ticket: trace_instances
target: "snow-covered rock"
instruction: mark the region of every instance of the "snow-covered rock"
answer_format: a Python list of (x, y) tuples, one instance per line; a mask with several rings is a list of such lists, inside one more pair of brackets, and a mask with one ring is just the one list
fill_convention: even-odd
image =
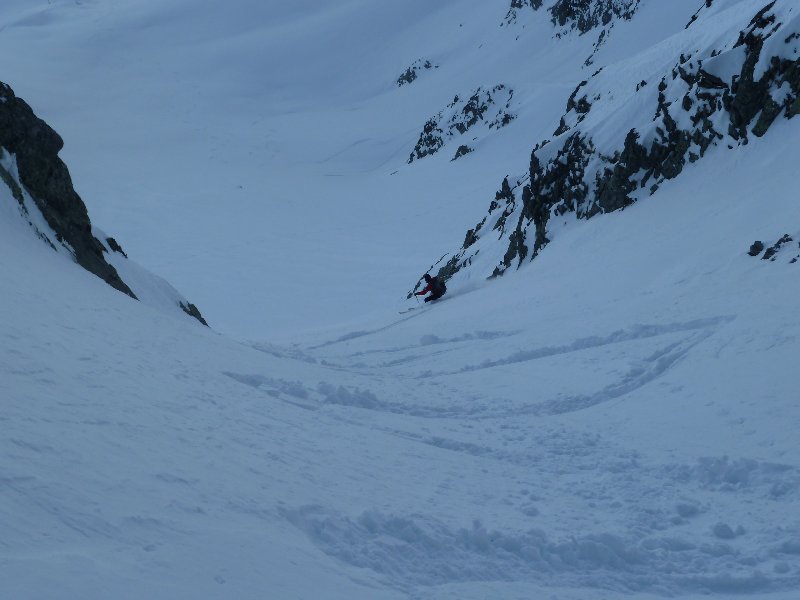
[(613, 20), (618, 19), (630, 20), (636, 11), (641, 0), (557, 0), (549, 9), (554, 24), (566, 30), (576, 30), (583, 34), (599, 27), (605, 27), (611, 24)]
[[(461, 249), (450, 257), (439, 273), (446, 278), (471, 265), (476, 254), (499, 238), (507, 240), (504, 250), (486, 275), (498, 275), (537, 256), (553, 237), (549, 224), (551, 218), (573, 213), (579, 220), (618, 210), (656, 193), (664, 181), (679, 177), (685, 165), (701, 160), (709, 151), (721, 151), (747, 144), (751, 136), (763, 137), (776, 122), (794, 118), (800, 111), (800, 6), (788, 0), (771, 2), (745, 2), (719, 13), (700, 13), (693, 25), (640, 56), (602, 68), (576, 88), (567, 102), (567, 109), (552, 140), (542, 140), (532, 151), (529, 173), (516, 178), (513, 190), (505, 180), (503, 190), (490, 205), (488, 213), (468, 234)], [(486, 266), (486, 250), (481, 260)]]
[[(580, 35), (597, 32), (597, 36), (592, 52), (585, 61), (585, 65), (591, 65), (598, 50), (608, 39), (617, 22), (631, 20), (639, 7), (641, 0), (555, 0), (547, 9), (550, 20), (555, 29), (555, 37), (560, 38), (576, 31)], [(522, 14), (537, 11), (543, 7), (543, 0), (513, 0), (502, 24), (511, 25), (525, 21)]]
[(537, 10), (542, 7), (543, 0), (511, 0), (511, 4), (505, 17), (504, 23), (509, 25), (517, 22), (521, 11), (528, 9)]
[(24, 214), (29, 215), (33, 207), (26, 205), (26, 199), (37, 207), (53, 234), (49, 236), (37, 228), (39, 234), (69, 250), (80, 265), (101, 278), (113, 287), (131, 296), (131, 290), (119, 277), (115, 270), (105, 261), (101, 244), (91, 235), (89, 217), (84, 203), (74, 190), (68, 169), (57, 155), (64, 145), (61, 137), (43, 121), (37, 117), (27, 103), (16, 96), (10, 86), (0, 82), (0, 150), (4, 163), (0, 171), (0, 176), (19, 203)]
[(414, 61), (397, 79), (397, 83), (398, 87), (412, 83), (417, 80), (420, 74), (428, 70), (438, 69), (439, 65), (434, 64), (429, 60), (420, 58)]
[[(469, 132), (468, 140), (475, 141), (509, 124), (515, 118), (511, 108), (514, 92), (502, 83), (488, 89), (479, 88), (466, 98), (461, 98), (458, 94), (448, 106), (426, 122), (415, 146), (408, 160), (409, 163), (437, 153), (453, 139), (462, 139)], [(454, 159), (468, 152), (459, 147)]]

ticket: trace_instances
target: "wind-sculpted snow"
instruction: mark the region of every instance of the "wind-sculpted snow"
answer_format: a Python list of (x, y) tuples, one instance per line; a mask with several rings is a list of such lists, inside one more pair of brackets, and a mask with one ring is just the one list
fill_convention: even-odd
[[(656, 193), (665, 181), (679, 177), (687, 165), (701, 160), (710, 151), (722, 151), (746, 145), (752, 136), (763, 137), (774, 127), (800, 113), (800, 7), (787, 0), (771, 2), (746, 1), (720, 12), (700, 13), (696, 24), (636, 58), (605, 66), (575, 88), (552, 140), (541, 141), (533, 150), (528, 174), (504, 181), (486, 215), (467, 235), (461, 249), (449, 257), (439, 273), (446, 278), (471, 265), (479, 252), (484, 270), (488, 264), (487, 252), (496, 260), (483, 275), (499, 275), (536, 257), (552, 239), (551, 220), (573, 213), (579, 220), (619, 210)], [(497, 240), (505, 243), (504, 252), (499, 255)]]

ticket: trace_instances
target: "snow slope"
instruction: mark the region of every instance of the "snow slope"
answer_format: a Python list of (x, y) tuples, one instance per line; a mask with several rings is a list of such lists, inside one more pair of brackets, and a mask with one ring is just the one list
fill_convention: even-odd
[[(27, 235), (14, 237), (3, 218), (1, 277), (16, 283), (0, 299), (0, 395), (3, 400), (3, 532), (0, 558), (4, 595), (16, 598), (486, 598), (631, 598), (745, 596), (793, 599), (800, 584), (796, 381), (791, 375), (800, 331), (794, 318), (799, 284), (786, 251), (774, 263), (746, 256), (743, 240), (780, 235), (800, 214), (786, 194), (766, 194), (761, 207), (730, 200), (754, 184), (728, 153), (686, 174), (701, 191), (722, 179), (725, 193), (706, 197), (701, 218), (675, 209), (696, 203), (675, 184), (657, 201), (581, 224), (520, 275), (404, 316), (387, 311), (358, 330), (300, 340), (293, 347), (237, 343), (185, 320), (175, 320), (115, 292)], [(785, 127), (779, 140), (753, 142), (738, 159), (750, 165), (748, 153), (768, 153), (780, 168), (789, 168), (795, 133)], [(58, 296), (42, 290), (42, 276), (58, 288)]]
[[(222, 335), (119, 294), (32, 236), (12, 197), (0, 196), (0, 281), (11, 282), (0, 296), (0, 597), (31, 599), (180, 598), (510, 599), (797, 598), (800, 581), (800, 469), (796, 363), (800, 208), (793, 194), (798, 120), (784, 120), (736, 151), (711, 152), (651, 197), (620, 212), (557, 225), (558, 241), (512, 277), (454, 285), (442, 303), (400, 315), (401, 298), (429, 263), (457, 243), (504, 173), (526, 170), (531, 142), (551, 134), (598, 38), (571, 33), (555, 43), (546, 13), (532, 10), (500, 28), (509, 3), (242, 2), (238, 3), (113, 1), (35, 3), (7, 0), (0, 9), (0, 42), (10, 82), (67, 140), (64, 154), (96, 225), (114, 234), (130, 253), (193, 297)], [(450, 163), (455, 148), (406, 164), (424, 123), (460, 94), (502, 82), (515, 90), (514, 122), (496, 131), (481, 131), (475, 152)], [(593, 60), (616, 60), (668, 37), (697, 11), (699, 2), (642, 1), (633, 21), (619, 21)], [(398, 88), (396, 78), (421, 55), (440, 67)], [(770, 261), (746, 255), (754, 239), (771, 246), (786, 233), (792, 237)], [(380, 51), (359, 52), (359, 35)]]
[[(511, 26), (503, 24), (509, 3), (499, 0), (479, 4), (466, 0), (391, 2), (366, 1), (238, 2), (235, 9), (216, 0), (33, 1), (4, 3), (0, 11), (0, 52), (15, 59), (4, 64), (4, 77), (68, 141), (62, 154), (96, 225), (115, 236), (133, 259), (166, 278), (196, 303), (213, 327), (239, 336), (291, 338), (297, 332), (348, 319), (400, 300), (431, 262), (458, 244), (505, 174), (525, 171), (533, 144), (553, 133), (574, 86), (597, 68), (583, 66), (597, 39), (573, 34), (554, 40), (556, 29), (542, 10)], [(464, 140), (478, 151), (451, 163), (458, 144), (413, 165), (405, 164), (425, 123), (453, 100), (503, 83), (514, 92), (514, 123), (490, 134), (482, 130)], [(664, 3), (649, 0), (636, 13), (642, 28), (629, 32), (620, 23), (601, 50), (612, 60), (680, 30), (697, 9), (695, 0)], [(395, 80), (421, 56), (440, 66), (401, 88)], [(297, 302), (297, 297), (320, 298), (325, 302)]]

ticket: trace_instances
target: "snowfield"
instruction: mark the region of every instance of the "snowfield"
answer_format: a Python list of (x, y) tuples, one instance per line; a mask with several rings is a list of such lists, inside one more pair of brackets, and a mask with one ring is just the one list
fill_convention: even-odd
[[(0, 50), (7, 59), (1, 77), (67, 140), (63, 155), (96, 226), (117, 238), (135, 263), (126, 264), (144, 303), (118, 293), (34, 235), (11, 192), (0, 184), (0, 477), (0, 599), (484, 599), (635, 600), (748, 597), (787, 600), (800, 598), (800, 408), (796, 367), (800, 340), (800, 211), (795, 184), (800, 121), (783, 119), (744, 147), (714, 150), (632, 207), (585, 221), (551, 218), (552, 241), (537, 259), (495, 281), (466, 275), (435, 305), (419, 307), (404, 295), (434, 260), (459, 243), (506, 174), (525, 172), (534, 141), (553, 135), (572, 89), (603, 64), (613, 64), (680, 33), (705, 0), (643, 0), (633, 20), (617, 22), (587, 68), (596, 34), (554, 36), (548, 13), (522, 7), (515, 23), (504, 23), (509, 2), (236, 1), (235, 6), (209, 0), (6, 0), (0, 8)], [(514, 90), (510, 125), (481, 131), (473, 152), (452, 162), (458, 139), (434, 155), (406, 163), (425, 123), (460, 95), (501, 83)], [(143, 269), (155, 271), (197, 303), (213, 328), (157, 308), (178, 293)], [(420, 57), (439, 65), (402, 87), (395, 80)], [(792, 237), (768, 260), (747, 255), (755, 239), (770, 247), (786, 234)], [(717, 0), (710, 10), (759, 10), (766, 2)]]

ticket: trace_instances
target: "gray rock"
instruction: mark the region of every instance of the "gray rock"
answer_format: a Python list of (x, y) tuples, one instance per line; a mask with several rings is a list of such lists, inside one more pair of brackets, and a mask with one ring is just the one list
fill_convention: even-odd
[(762, 260), (774, 260), (775, 255), (781, 250), (782, 246), (793, 241), (793, 238), (786, 234), (780, 238), (774, 245), (767, 249), (762, 258)]
[(504, 20), (505, 24), (511, 24), (517, 21), (520, 11), (524, 9), (529, 8), (535, 11), (541, 8), (544, 0), (511, 0), (511, 4)]
[[(90, 219), (84, 203), (74, 189), (68, 169), (57, 155), (63, 146), (63, 140), (49, 125), (37, 117), (28, 104), (16, 96), (8, 85), (0, 82), (0, 146), (16, 156), (20, 181), (32, 198), (60, 242), (64, 242), (72, 248), (77, 263), (99, 277), (116, 289), (135, 298), (134, 294), (122, 280), (114, 268), (105, 261), (103, 244), (92, 235)], [(20, 198), (14, 185), (10, 185), (15, 197)], [(0, 175), (8, 185), (9, 173)]]
[(408, 159), (409, 164), (416, 160), (435, 154), (450, 140), (466, 133), (479, 125), (489, 130), (498, 129), (506, 126), (515, 118), (510, 109), (514, 91), (500, 84), (488, 89), (480, 87), (465, 100), (456, 95), (451, 103), (443, 110), (426, 122), (415, 146)]
[(764, 245), (762, 241), (756, 240), (751, 246), (749, 250), (748, 254), (753, 257), (758, 256), (764, 249)]
[(410, 84), (417, 80), (420, 72), (427, 70), (440, 68), (428, 59), (419, 59), (415, 61), (398, 77), (396, 82), (399, 87)]
[(630, 20), (638, 8), (639, 0), (557, 0), (549, 10), (553, 24), (577, 30), (581, 33), (585, 33), (595, 28), (608, 25), (615, 18)]
[(458, 148), (452, 160), (454, 161), (461, 157), (474, 151), (475, 150), (467, 145), (462, 144)]
[[(55, 234), (57, 242), (64, 244), (70, 248), (77, 263), (113, 287), (135, 299), (135, 294), (121, 278), (115, 268), (106, 261), (105, 255), (107, 251), (102, 242), (93, 236), (91, 223), (85, 204), (74, 189), (68, 169), (58, 155), (63, 146), (63, 139), (46, 123), (37, 117), (28, 104), (16, 96), (9, 86), (0, 81), (0, 151), (8, 151), (16, 157), (19, 182), (5, 169), (0, 166), (0, 179), (11, 191), (13, 196), (25, 212), (23, 188), (30, 196)], [(179, 306), (188, 314), (207, 325), (196, 306), (188, 302)], [(106, 242), (111, 250), (128, 257), (114, 238), (107, 238)], [(41, 239), (55, 248), (50, 240), (40, 233)]]

